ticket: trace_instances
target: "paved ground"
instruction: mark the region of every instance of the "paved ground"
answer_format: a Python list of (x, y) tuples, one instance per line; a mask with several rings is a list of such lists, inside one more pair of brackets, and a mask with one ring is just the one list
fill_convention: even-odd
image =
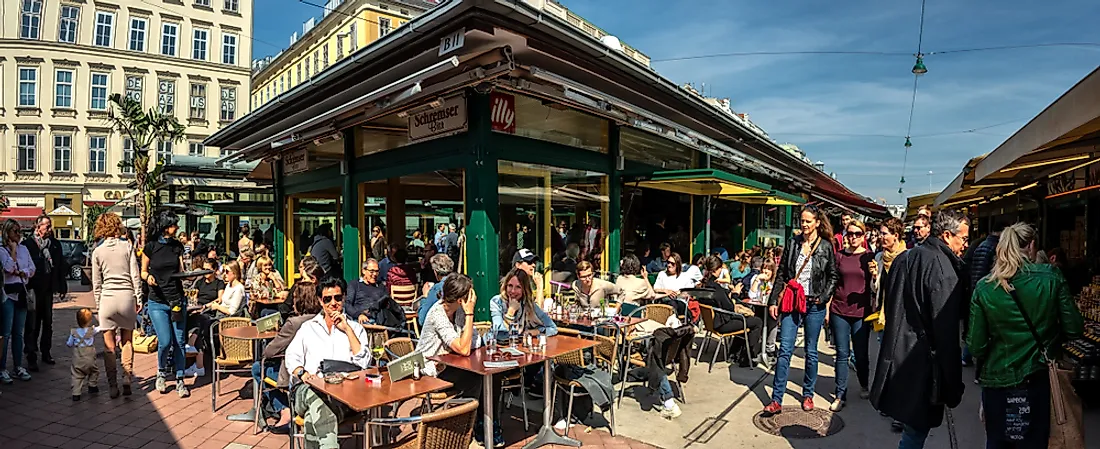
[[(137, 354), (135, 361), (136, 384), (133, 396), (108, 399), (106, 379), (100, 379), (101, 394), (93, 396), (85, 392), (80, 403), (71, 401), (69, 364), (70, 352), (63, 345), (69, 329), (75, 325), (74, 310), (95, 305), (87, 289), (70, 282), (70, 289), (85, 291), (72, 294), (70, 300), (56, 304), (54, 317), (56, 366), (44, 365), (29, 383), (16, 380), (12, 385), (0, 386), (0, 448), (17, 449), (33, 447), (82, 448), (214, 448), (218, 449), (281, 448), (288, 446), (288, 437), (264, 433), (254, 435), (250, 423), (230, 422), (225, 419), (227, 415), (247, 410), (252, 402), (237, 398), (237, 390), (244, 385), (244, 378), (232, 378), (220, 383), (219, 411), (211, 412), (211, 394), (210, 377), (198, 380), (189, 399), (180, 399), (172, 392), (162, 395), (154, 391), (156, 357), (149, 354)], [(613, 437), (604, 430), (578, 431), (575, 435), (586, 447), (620, 449), (653, 447), (624, 437)], [(530, 439), (538, 427), (532, 423), (531, 432), (524, 432), (518, 409), (514, 407), (506, 418), (505, 435), (510, 447), (520, 447)], [(529, 401), (530, 420), (541, 422), (541, 402)], [(408, 416), (415, 403), (401, 409), (401, 416)]]

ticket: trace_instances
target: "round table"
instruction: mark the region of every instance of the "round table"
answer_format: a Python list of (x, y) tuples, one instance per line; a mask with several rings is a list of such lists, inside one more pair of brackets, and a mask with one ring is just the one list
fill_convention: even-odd
[[(263, 351), (263, 344), (265, 340), (272, 339), (277, 336), (277, 331), (269, 331), (260, 333), (255, 325), (230, 328), (219, 331), (223, 337), (247, 340), (252, 340), (254, 347), (254, 362), (260, 362), (259, 356)], [(234, 421), (253, 422), (256, 430), (260, 428), (259, 423), (260, 413), (257, 413), (261, 406), (261, 388), (260, 384), (254, 381), (254, 405), (252, 409), (246, 412), (227, 416), (227, 420)]]

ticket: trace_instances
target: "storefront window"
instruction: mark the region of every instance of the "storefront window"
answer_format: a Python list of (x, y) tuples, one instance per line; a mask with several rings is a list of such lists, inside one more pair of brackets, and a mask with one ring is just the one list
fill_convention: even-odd
[(288, 199), (290, 215), (288, 219), (289, 228), (287, 233), (286, 260), (287, 264), (285, 268), (287, 277), (294, 278), (297, 274), (297, 264), (310, 250), (315, 237), (324, 225), (330, 227), (337, 249), (341, 249), (340, 242), (342, 241), (339, 197), (340, 193), (337, 188), (324, 191), (312, 192), (293, 196)]
[[(360, 228), (365, 255), (379, 259), (387, 257), (384, 247), (396, 243), (405, 251), (404, 262), (419, 263), (441, 251), (451, 257), (455, 264), (455, 271), (464, 272), (465, 243), (464, 202), (464, 172), (459, 169), (448, 169), (368, 182), (360, 185), (360, 195), (363, 200)], [(435, 281), (434, 273), (430, 272), (430, 264), (425, 262), (416, 274), (420, 281)], [(383, 230), (385, 245), (377, 242), (373, 231), (377, 227)], [(451, 236), (452, 225), (455, 232)]]
[(605, 242), (608, 211), (607, 178), (603, 173), (567, 169), (506, 161), (500, 161), (498, 185), (500, 222), (499, 237), (499, 262), (501, 276), (513, 267), (513, 258), (520, 249), (529, 249), (540, 258), (539, 271), (549, 273), (551, 279), (565, 281), (575, 274), (575, 261), (588, 260), (605, 272), (607, 262), (604, 258)]
[(515, 95), (515, 134), (526, 137), (604, 153), (608, 153), (608, 120), (586, 114), (558, 104), (520, 95)]
[(620, 149), (623, 156), (626, 160), (638, 162), (665, 170), (680, 170), (693, 168), (693, 156), (695, 150), (662, 137), (643, 131), (631, 128), (622, 128), (620, 135)]

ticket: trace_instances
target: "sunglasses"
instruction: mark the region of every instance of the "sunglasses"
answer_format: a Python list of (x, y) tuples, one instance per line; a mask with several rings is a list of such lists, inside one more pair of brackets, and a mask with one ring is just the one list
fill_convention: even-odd
[(865, 235), (864, 232), (848, 232), (847, 236), (850, 237), (862, 237)]
[(344, 298), (344, 295), (340, 294), (342, 295), (322, 296), (321, 300), (325, 303), (334, 302), (343, 302)]

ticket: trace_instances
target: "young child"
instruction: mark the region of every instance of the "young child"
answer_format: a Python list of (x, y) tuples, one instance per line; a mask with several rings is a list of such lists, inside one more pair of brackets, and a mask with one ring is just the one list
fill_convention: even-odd
[(96, 361), (95, 336), (99, 329), (92, 326), (92, 311), (87, 308), (82, 308), (77, 313), (77, 319), (78, 327), (71, 330), (67, 345), (73, 352), (71, 368), (72, 401), (79, 401), (84, 383), (88, 381), (88, 391), (92, 394), (98, 393), (98, 383), (99, 373)]

